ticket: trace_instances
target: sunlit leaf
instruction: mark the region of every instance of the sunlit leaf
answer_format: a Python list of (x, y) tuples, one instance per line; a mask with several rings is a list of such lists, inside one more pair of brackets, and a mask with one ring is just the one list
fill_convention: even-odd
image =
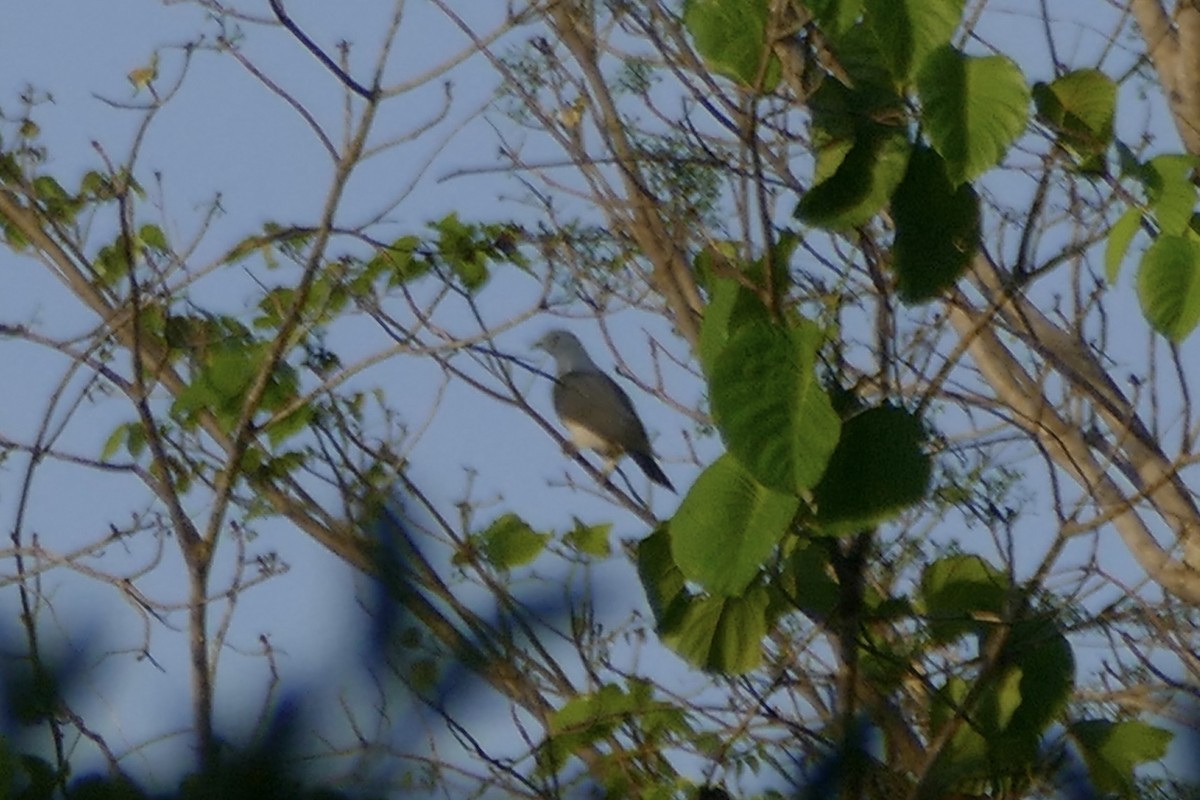
[(1188, 236), (1160, 235), (1143, 256), (1137, 276), (1137, 290), (1143, 313), (1154, 329), (1174, 342), (1183, 341), (1200, 323), (1200, 243)]
[(944, 46), (926, 58), (918, 77), (918, 87), (923, 106), (922, 115), (929, 140), (946, 162), (948, 179), (955, 185), (971, 179), (1000, 163), (1009, 147), (1024, 130), (1028, 117), (1029, 89), (1019, 67), (1009, 58), (1002, 56), (972, 57), (964, 55), (950, 46)]
[(779, 80), (780, 70), (778, 59), (771, 53), (766, 31), (770, 10), (769, 0), (685, 0), (683, 21), (696, 44), (696, 48), (718, 73), (734, 79), (749, 87), (759, 87), (766, 92), (773, 91)]
[(899, 83), (906, 83), (920, 67), (928, 55), (941, 46), (948, 44), (961, 19), (965, 0), (865, 0), (866, 17), (890, 72)]
[(717, 358), (711, 383), (712, 409), (729, 449), (758, 482), (778, 491), (795, 494), (814, 485), (820, 478), (838, 440), (840, 422), (817, 378), (814, 360), (823, 335), (813, 323), (802, 321), (791, 330), (768, 323), (753, 322), (737, 329)]
[(501, 569), (509, 569), (531, 563), (542, 551), (551, 535), (534, 531), (531, 526), (515, 514), (509, 513), (501, 516), (486, 529), (478, 535), (483, 553), (488, 562)]
[(686, 577), (716, 595), (740, 595), (750, 584), (787, 530), (799, 506), (799, 499), (793, 495), (776, 492), (758, 483), (736, 458), (726, 454), (707, 468), (694, 483), (670, 523), (670, 537), (673, 559)]

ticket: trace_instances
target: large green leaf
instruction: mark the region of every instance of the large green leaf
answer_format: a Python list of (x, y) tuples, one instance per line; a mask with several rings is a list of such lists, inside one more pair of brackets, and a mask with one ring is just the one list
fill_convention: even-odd
[(1153, 328), (1175, 343), (1183, 340), (1200, 322), (1200, 243), (1187, 236), (1173, 235), (1161, 235), (1144, 254), (1137, 278), (1137, 290), (1143, 312)]
[(685, 577), (715, 595), (740, 595), (750, 584), (787, 530), (799, 507), (799, 499), (793, 495), (774, 491), (763, 486), (731, 455), (725, 454), (705, 470), (694, 483), (670, 523), (670, 539), (673, 558)]
[(687, 602), (690, 596), (685, 587), (685, 577), (674, 560), (671, 550), (671, 538), (668, 526), (664, 525), (637, 544), (637, 570), (651, 609), (659, 626), (672, 616), (671, 610)]
[(1068, 733), (1078, 747), (1088, 768), (1093, 788), (1102, 792), (1116, 794), (1123, 798), (1138, 798), (1133, 771), (1137, 765), (1164, 758), (1173, 735), (1167, 730), (1134, 720), (1116, 722), (1100, 719), (1088, 719), (1075, 722), (1068, 727)]
[(931, 149), (922, 146), (914, 149), (903, 180), (892, 197), (892, 212), (895, 225), (892, 266), (897, 274), (899, 295), (907, 302), (919, 302), (933, 299), (955, 283), (968, 267), (977, 249), (980, 232), (980, 214), (978, 198), (969, 182), (954, 186), (947, 177), (945, 161)]
[(919, 419), (901, 407), (885, 405), (859, 413), (842, 424), (841, 435), (823, 476), (813, 493), (817, 508), (817, 521), (822, 529), (834, 534), (852, 533), (882, 522), (921, 500), (927, 489), (931, 473), (931, 458), (924, 452), (925, 432)]
[(820, 387), (815, 370), (815, 355), (823, 334), (814, 324), (803, 320), (792, 330), (764, 322), (749, 323), (737, 330), (717, 357), (711, 384), (713, 413), (730, 450), (759, 482), (778, 491), (796, 493), (811, 487), (819, 480), (838, 440), (840, 422), (825, 391)]
[(1008, 579), (979, 556), (957, 555), (942, 558), (928, 565), (923, 573), (918, 596), (922, 603), (931, 634), (936, 641), (947, 642), (967, 633), (980, 630), (979, 618), (997, 619), (1003, 610), (1009, 587)]
[(696, 48), (717, 72), (739, 81), (746, 86), (759, 87), (766, 92), (773, 91), (779, 81), (780, 67), (778, 60), (771, 52), (766, 36), (766, 29), (770, 12), (768, 0), (686, 0), (684, 7), (684, 23), (696, 43)]
[(710, 280), (710, 300), (706, 307), (701, 327), (698, 351), (701, 363), (707, 374), (712, 374), (717, 357), (724, 348), (730, 337), (741, 325), (754, 321), (767, 322), (767, 310), (756, 293), (732, 277), (715, 277)]
[(944, 46), (930, 55), (923, 64), (917, 82), (923, 106), (923, 120), (929, 140), (946, 161), (948, 177), (954, 185), (969, 180), (998, 164), (1010, 146), (1023, 131), (1028, 117), (1029, 90), (1019, 67), (1005, 56), (969, 57), (949, 46)]
[(704, 670), (727, 674), (741, 674), (756, 668), (762, 661), (762, 640), (768, 632), (767, 611), (769, 603), (769, 593), (762, 585), (755, 585), (741, 597), (690, 597), (686, 608), (672, 627), (660, 631), (663, 641), (690, 663)]
[(879, 49), (892, 75), (899, 84), (907, 84), (930, 53), (949, 42), (961, 18), (965, 0), (865, 0), (866, 18), (877, 40)]
[(1097, 158), (1106, 151), (1112, 140), (1117, 88), (1116, 83), (1106, 74), (1094, 69), (1084, 69), (1067, 73), (1049, 84), (1039, 83), (1034, 86), (1033, 95), (1039, 118), (1056, 132), (1059, 143), (1082, 159), (1085, 167), (1098, 167)]
[(829, 229), (848, 229), (864, 224), (883, 208), (905, 174), (911, 146), (904, 129), (871, 123), (860, 126), (856, 133), (854, 142), (831, 176), (811, 188), (800, 200), (795, 211), (797, 217), (808, 224)]

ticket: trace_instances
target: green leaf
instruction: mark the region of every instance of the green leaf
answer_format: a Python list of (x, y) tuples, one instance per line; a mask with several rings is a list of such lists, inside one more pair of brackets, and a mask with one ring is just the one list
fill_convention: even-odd
[(707, 374), (711, 375), (715, 365), (717, 357), (724, 348), (730, 337), (741, 325), (754, 321), (766, 322), (767, 318), (766, 309), (756, 294), (733, 278), (715, 277), (711, 281), (710, 300), (706, 307), (701, 327), (698, 350), (701, 363)]
[[(931, 768), (928, 781), (931, 796), (940, 796), (949, 788), (967, 780), (978, 782), (988, 776), (988, 748), (986, 740), (977, 727), (967, 723), (959, 725)], [(936, 735), (955, 718), (967, 697), (969, 687), (966, 681), (956, 676), (951, 676), (933, 695), (930, 707), (930, 731)]]
[(134, 423), (123, 423), (116, 428), (105, 441), (100, 454), (100, 461), (106, 461), (113, 456), (126, 439), (129, 426)]
[(587, 525), (575, 517), (573, 528), (564, 535), (564, 542), (580, 552), (589, 555), (602, 558), (610, 556), (612, 551), (609, 538), (613, 525), (609, 523), (594, 525)]
[(637, 547), (637, 570), (651, 609), (660, 628), (676, 614), (691, 598), (685, 587), (685, 577), (672, 557), (670, 532), (665, 524), (640, 542)]
[(1173, 735), (1167, 730), (1134, 720), (1114, 722), (1100, 719), (1088, 719), (1075, 722), (1068, 727), (1068, 734), (1077, 745), (1087, 766), (1093, 787), (1100, 792), (1114, 793), (1123, 798), (1139, 797), (1133, 769), (1140, 764), (1160, 760), (1165, 756)]
[(981, 629), (979, 618), (996, 620), (1003, 611), (1009, 588), (1007, 578), (978, 556), (959, 555), (942, 558), (927, 566), (922, 576), (919, 594), (932, 636), (937, 642), (949, 642), (964, 634)]
[[(971, 692), (969, 681), (955, 675), (935, 695), (931, 710), (931, 727), (935, 734), (958, 715), (965, 718), (930, 773), (931, 785), (944, 792), (951, 788), (963, 790), (985, 781), (994, 784), (1023, 779), (1039, 766), (1045, 729), (1061, 715), (1073, 688), (1074, 661), (1071, 649), (1053, 617), (1040, 616), (1015, 622), (992, 669), (973, 676), (973, 704), (963, 707)], [(1005, 635), (1005, 628), (991, 625), (980, 648), (985, 650), (988, 637)]]
[(1183, 234), (1190, 226), (1192, 215), (1197, 203), (1197, 188), (1192, 182), (1191, 177), (1194, 170), (1200, 167), (1200, 157), (1178, 154), (1157, 155), (1141, 167), (1140, 177), (1146, 187), (1148, 202), (1154, 212), (1160, 231), (1165, 234)]
[(788, 606), (799, 610), (819, 620), (828, 619), (840, 601), (841, 591), (831, 566), (831, 550), (834, 540), (823, 538), (801, 540), (789, 555), (785, 569), (775, 587), (782, 592)]
[(144, 451), (146, 443), (145, 429), (140, 420), (119, 425), (107, 439), (101, 451), (100, 460), (105, 461), (111, 458), (120, 446), (124, 445), (128, 453), (136, 460)]
[(824, 32), (828, 35), (836, 37), (854, 28), (862, 12), (864, 0), (809, 0), (806, 4), (816, 18)]
[(926, 60), (919, 74), (917, 83), (923, 106), (923, 120), (930, 142), (946, 161), (948, 178), (956, 185), (973, 178), (999, 163), (1009, 147), (1024, 130), (1028, 116), (1029, 90), (1019, 67), (1005, 56), (968, 57), (948, 45), (932, 53)]
[(892, 75), (899, 83), (906, 84), (918, 70), (928, 55), (941, 46), (948, 44), (961, 19), (966, 0), (866, 0), (866, 18), (876, 38), (880, 52)]
[(1105, 255), (1105, 269), (1107, 281), (1111, 284), (1116, 284), (1120, 269), (1132, 240), (1141, 228), (1143, 214), (1141, 209), (1137, 207), (1130, 207), (1120, 216), (1110, 229)]
[(285, 416), (274, 421), (265, 428), (268, 440), (273, 448), (277, 448), (288, 439), (307, 429), (316, 414), (311, 404), (304, 404), (291, 411)]
[(685, 577), (716, 595), (740, 595), (751, 583), (786, 532), (799, 507), (799, 500), (793, 495), (776, 492), (763, 486), (731, 455), (725, 454), (705, 470), (694, 483), (669, 524), (672, 557)]
[(676, 624), (660, 633), (664, 642), (690, 663), (702, 669), (727, 675), (742, 674), (755, 668), (762, 662), (762, 640), (768, 632), (767, 613), (769, 594), (762, 585), (756, 585), (740, 597), (690, 597)]
[(463, 223), (455, 212), (439, 220), (428, 225), (438, 233), (436, 245), (438, 253), (452, 272), (461, 280), (464, 287), (471, 291), (481, 288), (490, 276), (487, 266), (488, 254), (494, 249), (491, 243), (484, 240), (477, 226)]
[(1093, 69), (1084, 69), (1071, 72), (1048, 84), (1040, 82), (1033, 87), (1033, 95), (1039, 118), (1057, 133), (1060, 144), (1081, 158), (1087, 163), (1105, 152), (1112, 141), (1117, 89), (1116, 83), (1104, 73)]
[(842, 424), (841, 435), (823, 476), (812, 493), (817, 507), (817, 521), (823, 530), (836, 534), (853, 533), (882, 522), (920, 501), (927, 490), (931, 474), (931, 459), (924, 449), (926, 435), (920, 420), (903, 408), (885, 405), (858, 413)]
[(1176, 235), (1160, 235), (1143, 256), (1137, 278), (1137, 290), (1143, 313), (1154, 329), (1174, 342), (1179, 342), (1188, 336), (1200, 321), (1200, 243), (1188, 237)]
[(838, 440), (840, 422), (825, 391), (820, 387), (815, 370), (815, 356), (823, 335), (815, 324), (802, 319), (796, 328), (788, 329), (759, 321), (737, 329), (717, 358), (711, 382), (712, 409), (729, 449), (759, 482), (771, 489), (796, 494), (813, 486), (820, 478)]
[(1072, 649), (1056, 618), (1048, 613), (1014, 622), (1001, 658), (1019, 670), (1021, 674), (1019, 689), (1021, 700), (1019, 707), (1012, 712), (1007, 725), (1009, 735), (1022, 741), (1029, 759), (1035, 758), (1041, 735), (1065, 708), (1074, 686), (1075, 663)]
[(410, 235), (399, 238), (387, 247), (380, 249), (374, 258), (367, 264), (366, 274), (371, 277), (383, 274), (389, 275), (389, 285), (403, 285), (424, 275), (429, 272), (431, 265), (428, 260), (416, 254), (421, 243), (418, 237)]
[(968, 267), (976, 252), (980, 233), (980, 212), (978, 198), (970, 182), (954, 186), (948, 179), (944, 160), (929, 148), (921, 146), (914, 149), (905, 174), (892, 199), (892, 212), (895, 225), (892, 267), (898, 275), (898, 291), (903, 300), (912, 303), (934, 299), (955, 283)]
[(150, 224), (142, 226), (139, 230), (138, 237), (142, 244), (150, 248), (163, 252), (168, 251), (168, 246), (165, 234), (159, 226)]
[(772, 53), (766, 38), (766, 29), (770, 12), (768, 0), (687, 0), (684, 5), (684, 23), (694, 40), (698, 51), (718, 73), (739, 81), (746, 86), (770, 93), (777, 86), (780, 76), (780, 66), (778, 60)]
[(547, 727), (547, 736), (539, 755), (539, 768), (548, 772), (558, 772), (568, 757), (591, 743), (610, 735), (625, 718), (636, 710), (635, 700), (616, 684), (609, 683), (593, 693), (571, 698), (557, 711), (550, 716)]
[(516, 514), (509, 513), (501, 516), (486, 529), (478, 535), (485, 559), (494, 566), (505, 570), (531, 563), (543, 550), (546, 542), (550, 538), (549, 534), (535, 532), (532, 527)]
[(811, 188), (800, 200), (795, 211), (795, 216), (808, 224), (834, 230), (852, 228), (864, 224), (883, 208), (904, 176), (910, 150), (907, 134), (903, 129), (871, 123), (860, 126), (853, 144), (831, 176)]

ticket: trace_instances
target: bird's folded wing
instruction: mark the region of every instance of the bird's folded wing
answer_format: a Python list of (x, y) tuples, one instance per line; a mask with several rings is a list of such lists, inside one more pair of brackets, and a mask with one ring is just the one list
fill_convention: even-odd
[(648, 451), (648, 440), (644, 429), (628, 396), (611, 378), (600, 372), (572, 371), (559, 376), (554, 391), (554, 403), (556, 411), (563, 420), (572, 422), (590, 431), (597, 437), (624, 451)]

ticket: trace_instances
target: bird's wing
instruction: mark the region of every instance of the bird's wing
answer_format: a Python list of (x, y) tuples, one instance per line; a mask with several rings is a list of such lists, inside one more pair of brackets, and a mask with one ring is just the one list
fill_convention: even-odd
[(552, 397), (556, 411), (562, 420), (580, 426), (608, 444), (611, 450), (618, 452), (650, 452), (648, 437), (628, 395), (610, 378), (602, 372), (590, 371), (571, 371), (558, 377)]

